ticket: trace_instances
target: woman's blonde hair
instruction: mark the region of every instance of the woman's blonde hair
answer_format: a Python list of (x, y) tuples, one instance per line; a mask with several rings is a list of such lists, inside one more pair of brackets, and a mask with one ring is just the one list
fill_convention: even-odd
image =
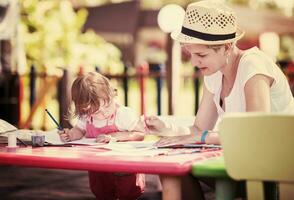
[(210, 49), (212, 49), (216, 52), (224, 46), (228, 45), (232, 46), (236, 46), (236, 42), (232, 42), (230, 43), (221, 44), (213, 45), (208, 45), (206, 46)]
[(90, 115), (98, 111), (101, 106), (109, 104), (116, 95), (116, 91), (110, 84), (109, 80), (104, 76), (96, 72), (90, 72), (86, 74), (78, 77), (74, 81), (71, 88), (71, 98), (74, 104), (75, 108), (73, 114), (75, 116), (81, 116)]

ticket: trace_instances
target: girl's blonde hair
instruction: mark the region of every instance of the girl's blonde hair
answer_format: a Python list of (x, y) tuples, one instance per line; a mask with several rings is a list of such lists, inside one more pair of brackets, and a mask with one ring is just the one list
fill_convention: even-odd
[(116, 91), (110, 84), (109, 80), (104, 76), (96, 72), (90, 72), (86, 74), (78, 77), (74, 81), (71, 88), (71, 98), (74, 104), (75, 108), (73, 114), (75, 116), (81, 116), (90, 115), (98, 111), (101, 106), (109, 104), (116, 95)]

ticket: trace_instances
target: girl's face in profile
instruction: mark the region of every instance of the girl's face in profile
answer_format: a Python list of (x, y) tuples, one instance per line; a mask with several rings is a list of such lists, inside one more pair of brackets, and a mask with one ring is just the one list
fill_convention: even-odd
[(216, 49), (210, 48), (206, 45), (196, 44), (182, 44), (182, 47), (186, 49), (191, 55), (191, 62), (193, 66), (198, 68), (204, 76), (205, 75), (210, 75), (222, 69), (222, 68), (225, 64), (226, 60), (225, 47), (224, 45), (219, 47), (219, 49)]
[(109, 103), (107, 103), (103, 101), (102, 100), (100, 105), (101, 105), (99, 109), (95, 114), (95, 117), (97, 117), (97, 119), (101, 119), (101, 120), (109, 118), (110, 116), (114, 114), (115, 110), (115, 103), (112, 99)]

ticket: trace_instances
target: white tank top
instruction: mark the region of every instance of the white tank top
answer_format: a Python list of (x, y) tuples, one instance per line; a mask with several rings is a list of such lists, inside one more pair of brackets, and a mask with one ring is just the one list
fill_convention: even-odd
[(232, 89), (230, 93), (224, 100), (225, 107), (226, 111), (223, 110), (219, 103), (220, 101), (220, 95), (222, 87), (222, 79), (223, 75), (219, 71), (209, 76), (204, 76), (204, 81), (205, 85), (210, 92), (214, 94), (214, 100), (217, 110), (219, 117), (220, 117), (226, 112), (246, 112), (246, 105), (244, 88), (247, 81), (255, 75), (258, 74), (262, 74), (271, 77), (274, 81), (270, 89), (271, 112), (287, 113), (294, 114), (294, 99), (291, 92), (287, 79), (279, 67), (275, 64), (271, 58), (261, 51), (256, 47), (246, 50), (240, 59), (238, 67), (235, 81)]

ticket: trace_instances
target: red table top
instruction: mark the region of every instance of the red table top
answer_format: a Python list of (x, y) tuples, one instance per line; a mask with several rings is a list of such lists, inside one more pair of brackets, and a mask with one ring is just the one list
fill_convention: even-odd
[(0, 163), (21, 166), (64, 169), (77, 170), (99, 171), (110, 172), (121, 172), (140, 173), (157, 174), (180, 175), (190, 173), (192, 164), (198, 161), (217, 156), (222, 154), (221, 150), (189, 154), (175, 155), (145, 156), (100, 156), (98, 153), (105, 150), (82, 146), (76, 146), (74, 147), (40, 147), (36, 148), (26, 147), (17, 148), (12, 150), (5, 147), (0, 147)]

